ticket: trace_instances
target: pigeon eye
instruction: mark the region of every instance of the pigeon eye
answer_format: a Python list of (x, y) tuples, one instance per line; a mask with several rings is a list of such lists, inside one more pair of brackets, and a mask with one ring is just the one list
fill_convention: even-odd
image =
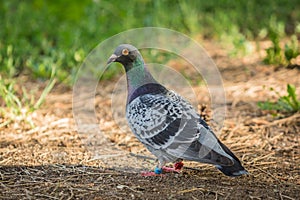
[(122, 51), (122, 55), (127, 56), (129, 54), (129, 50), (127, 49), (123, 49)]

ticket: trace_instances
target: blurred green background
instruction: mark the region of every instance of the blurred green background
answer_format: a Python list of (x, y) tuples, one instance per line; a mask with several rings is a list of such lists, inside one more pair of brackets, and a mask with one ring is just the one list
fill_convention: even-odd
[[(15, 119), (15, 114), (20, 116), (38, 109), (45, 100), (47, 95), (57, 82), (65, 86), (72, 86), (76, 78), (76, 73), (87, 54), (102, 41), (120, 32), (134, 28), (151, 26), (168, 28), (184, 33), (197, 40), (213, 40), (225, 46), (229, 56), (243, 56), (247, 49), (247, 42), (267, 40), (273, 44), (266, 50), (266, 57), (261, 60), (265, 63), (283, 67), (291, 65), (291, 60), (300, 55), (299, 43), (300, 31), (300, 0), (257, 0), (247, 1), (213, 0), (207, 1), (197, 0), (191, 1), (175, 0), (153, 1), (147, 0), (133, 1), (113, 0), (66, 0), (62, 1), (54, 0), (1, 0), (0, 6), (0, 118), (7, 119), (0, 123), (0, 127), (5, 126)], [(33, 91), (32, 86), (28, 86), (27, 82), (35, 82), (41, 89)], [(112, 70), (104, 78), (109, 79), (117, 72)], [(296, 98), (292, 89), (288, 97)], [(33, 121), (24, 120), (33, 126)]]
[(139, 1), (105, 0), (82, 0), (78, 1), (70, 0), (59, 1), (53, 0), (12, 0), (0, 2), (0, 67), (1, 77), (15, 77), (21, 74), (28, 75), (34, 79), (48, 80), (55, 67), (55, 76), (58, 81), (72, 85), (76, 72), (84, 58), (97, 44), (109, 37), (122, 31), (133, 28), (149, 26), (156, 26), (170, 28), (187, 34), (194, 38), (199, 37), (206, 39), (220, 40), (234, 45), (238, 52), (247, 40), (261, 40), (272, 39), (272, 32), (276, 33), (276, 38), (287, 37), (299, 33), (300, 11), (300, 5), (299, 0), (275, 0), (263, 1), (257, 0), (247, 1), (215, 0), (207, 1), (189, 1), (173, 0), (157, 1), (143, 0)]

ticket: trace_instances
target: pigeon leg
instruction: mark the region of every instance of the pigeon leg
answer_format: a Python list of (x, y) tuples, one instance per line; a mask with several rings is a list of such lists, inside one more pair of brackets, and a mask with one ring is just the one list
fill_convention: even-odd
[(162, 168), (156, 167), (154, 171), (152, 171), (146, 172), (148, 171), (144, 172), (141, 172), (141, 175), (144, 176), (165, 176), (161, 173), (163, 172)]
[[(182, 160), (181, 160), (173, 165), (175, 166), (173, 167), (169, 167), (163, 166), (162, 165), (166, 163), (159, 162), (161, 163), (156, 167), (154, 171), (147, 171), (141, 172), (141, 175), (146, 177), (147, 176), (165, 176), (161, 173), (165, 172), (166, 173), (176, 172), (174, 173), (180, 173), (182, 168), (184, 164), (183, 165)], [(160, 167), (161, 165), (162, 167)]]
[(181, 170), (184, 164), (183, 165), (182, 160), (181, 160), (173, 165), (175, 166), (173, 167), (169, 167), (163, 166), (162, 168), (164, 172), (173, 172), (180, 173)]
[(180, 161), (174, 164), (175, 171), (176, 170), (181, 170), (182, 169), (184, 165), (181, 159)]
[(165, 176), (161, 173), (163, 173), (163, 168), (162, 166), (166, 163), (162, 161), (159, 161), (159, 165), (156, 167), (154, 171), (147, 172), (147, 171), (145, 172), (141, 172), (141, 175), (144, 176)]

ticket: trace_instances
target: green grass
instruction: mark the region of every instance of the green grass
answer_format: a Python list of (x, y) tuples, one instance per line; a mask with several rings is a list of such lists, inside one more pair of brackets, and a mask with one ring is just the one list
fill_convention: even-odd
[[(296, 34), (300, 34), (300, 31), (298, 27), (295, 27), (295, 34), (291, 35), (288, 42), (287, 42), (283, 45), (280, 44), (281, 40), (286, 37), (285, 30), (284, 32), (285, 27), (283, 23), (278, 23), (275, 17), (271, 17), (270, 23), (269, 26), (269, 32), (268, 36), (272, 43), (272, 46), (267, 49), (266, 50), (267, 55), (263, 61), (267, 64), (274, 64), (278, 66), (287, 66), (291, 64), (292, 59), (297, 57), (300, 53), (300, 49), (298, 43), (298, 39)], [(300, 26), (299, 24), (296, 26)]]
[[(296, 94), (296, 90), (295, 86), (288, 84), (287, 87), (287, 95), (285, 95), (283, 96), (276, 92), (275, 93), (277, 94), (278, 98), (279, 99), (275, 102), (268, 101), (264, 102), (259, 102), (258, 104), (259, 108), (263, 110), (267, 110), (283, 112), (291, 112), (291, 113), (295, 112), (300, 111), (300, 100), (297, 96)], [(269, 89), (272, 91), (274, 91), (273, 87)]]
[(0, 108), (0, 117), (5, 118), (6, 122), (4, 124), (0, 124), (0, 127), (4, 126), (13, 121), (19, 116), (18, 118), (23, 121), (24, 121), (32, 126), (33, 128), (34, 124), (27, 116), (34, 111), (40, 108), (47, 96), (54, 86), (56, 82), (56, 72), (55, 67), (52, 70), (50, 78), (47, 84), (38, 99), (35, 98), (36, 95), (29, 91), (24, 87), (16, 84), (16, 81), (13, 79), (7, 79), (9, 78), (3, 79), (0, 75), (0, 96), (3, 101), (4, 106)]
[[(287, 28), (290, 33), (295, 33), (295, 25), (300, 17), (300, 5), (297, 0), (251, 1), (231, 1), (227, 0), (215, 1), (183, 1), (179, 0), (153, 1), (148, 0), (124, 2), (120, 0), (113, 1), (97, 0), (70, 1), (31, 0), (27, 1), (12, 0), (0, 2), (0, 22), (1, 26), (0, 37), (0, 71), (6, 76), (10, 77), (23, 73), (30, 74), (33, 78), (48, 79), (51, 74), (51, 68), (54, 64), (57, 69), (57, 77), (59, 81), (71, 84), (74, 80), (76, 72), (85, 55), (100, 42), (109, 37), (122, 31), (132, 28), (148, 26), (159, 26), (174, 29), (192, 36), (200, 35), (204, 37), (224, 40), (233, 45), (238, 50), (243, 49), (247, 41), (258, 37), (262, 30), (266, 31), (266, 36), (273, 37), (274, 27), (280, 25), (282, 29)], [(279, 29), (275, 29), (276, 35)]]
[[(10, 86), (14, 81), (8, 84), (12, 79), (21, 75), (29, 76), (34, 79), (51, 82), (53, 69), (55, 67), (55, 80), (68, 85), (72, 85), (76, 78), (76, 72), (87, 54), (100, 42), (120, 32), (133, 28), (149, 26), (165, 27), (179, 31), (194, 37), (210, 38), (232, 46), (232, 50), (228, 54), (235, 56), (247, 52), (247, 41), (259, 39), (271, 39), (274, 45), (268, 54), (269, 63), (281, 64), (285, 58), (288, 61), (299, 54), (299, 50), (296, 35), (283, 47), (278, 51), (278, 40), (284, 37), (299, 33), (299, 29), (300, 7), (298, 0), (248, 1), (232, 1), (228, 0), (208, 1), (190, 1), (176, 0), (154, 1), (146, 0), (125, 2), (121, 0), (86, 0), (76, 1), (66, 0), (62, 1), (42, 0), (31, 0), (25, 1), (11, 0), (0, 2), (0, 60), (1, 86), (13, 95), (15, 94), (14, 87)], [(20, 103), (11, 95), (12, 100), (2, 99), (7, 104), (17, 108)], [(117, 70), (106, 73), (107, 78), (113, 77)]]

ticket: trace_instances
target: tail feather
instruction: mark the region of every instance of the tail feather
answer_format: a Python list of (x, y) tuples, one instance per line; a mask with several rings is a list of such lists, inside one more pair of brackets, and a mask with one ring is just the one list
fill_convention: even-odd
[(217, 168), (223, 173), (228, 176), (239, 176), (245, 174), (249, 174), (247, 170), (242, 166), (240, 161), (239, 160), (224, 144), (219, 141), (219, 143), (225, 152), (231, 156), (234, 160), (234, 164), (230, 166), (224, 166), (216, 165)]
[(232, 166), (223, 166), (217, 165), (216, 167), (223, 173), (228, 176), (233, 176), (231, 177), (239, 176), (244, 174), (246, 174), (244, 175), (249, 174), (247, 170), (245, 169), (244, 168), (242, 165), (237, 162), (234, 162), (236, 163)]

